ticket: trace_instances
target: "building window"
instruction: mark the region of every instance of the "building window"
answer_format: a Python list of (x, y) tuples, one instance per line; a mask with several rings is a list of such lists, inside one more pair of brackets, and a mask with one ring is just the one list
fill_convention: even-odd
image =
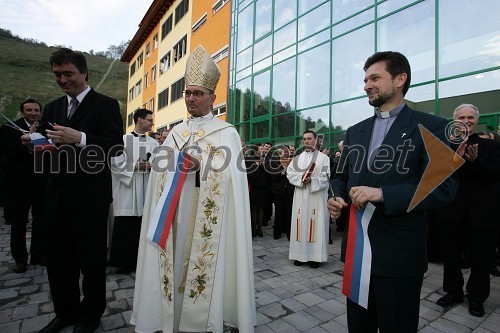
[(142, 80), (140, 80), (136, 83), (134, 91), (134, 97), (138, 96), (141, 92), (142, 84)]
[(187, 43), (187, 35), (186, 35), (176, 44), (175, 45), (173, 49), (173, 64), (174, 64), (180, 60), (186, 53)]
[(228, 57), (229, 52), (228, 49), (228, 45), (227, 45), (212, 55), (212, 58), (216, 63), (227, 57)]
[(150, 44), (149, 42), (146, 46), (145, 52), (146, 54), (146, 59), (148, 59), (150, 55)]
[(160, 64), (160, 74), (162, 74), (168, 70), (170, 66), (170, 64), (171, 52), (169, 51), (162, 59), (161, 57)]
[(193, 23), (192, 29), (192, 33), (196, 32), (206, 21), (207, 19), (207, 13), (205, 13), (194, 25)]
[(137, 66), (138, 68), (142, 66), (143, 62), (143, 53), (141, 52), (139, 56), (137, 58)]
[(213, 111), (212, 112), (215, 116), (219, 116), (225, 114), (226, 112), (226, 105), (224, 102), (223, 104), (217, 105), (213, 107)]
[(168, 129), (171, 129), (175, 126), (183, 122), (182, 118), (181, 120), (173, 121), (175, 122), (170, 123), (168, 127), (170, 128)]
[(159, 110), (168, 105), (168, 100), (169, 88), (167, 88), (158, 94), (158, 110)]
[(147, 88), (149, 84), (148, 79), (149, 73), (146, 73), (144, 76), (144, 89), (146, 89)]
[(131, 126), (133, 123), (133, 112), (129, 114), (128, 113), (127, 120), (127, 126)]
[(153, 38), (153, 50), (156, 50), (158, 46), (158, 34), (155, 34)]
[(136, 62), (134, 61), (130, 66), (130, 76), (131, 78), (134, 73), (135, 73), (136, 69)]
[(182, 78), (173, 84), (172, 83), (171, 90), (171, 101), (173, 102), (183, 97), (183, 92), (185, 85), (185, 81), (183, 76)]
[(128, 95), (129, 101), (132, 101), (134, 97), (134, 88), (131, 88), (129, 91), (129, 97)]
[(172, 29), (172, 15), (170, 15), (167, 19), (162, 25), (161, 37), (162, 41)]
[(150, 99), (149, 102), (149, 110), (150, 110), (154, 112), (155, 108), (155, 101), (154, 97)]
[(154, 82), (156, 79), (156, 65), (154, 65), (151, 70), (151, 82)]
[(215, 13), (219, 11), (225, 4), (229, 2), (229, 0), (217, 0), (212, 7), (212, 14), (215, 15)]
[(189, 8), (189, 0), (182, 0), (182, 2), (176, 7), (175, 12), (175, 24), (177, 24), (180, 20), (187, 12)]

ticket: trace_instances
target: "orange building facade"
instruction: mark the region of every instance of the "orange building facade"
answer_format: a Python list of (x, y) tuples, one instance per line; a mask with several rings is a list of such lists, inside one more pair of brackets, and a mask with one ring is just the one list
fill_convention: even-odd
[(171, 128), (188, 117), (182, 93), (185, 87), (184, 80), (184, 74), (187, 58), (191, 50), (201, 44), (212, 56), (221, 69), (221, 77), (215, 93), (217, 97), (214, 106), (214, 114), (225, 120), (228, 88), (230, 9), (229, 0), (214, 0), (210, 1), (190, 0), (154, 0), (150, 7), (144, 16), (135, 35), (120, 60), (129, 64), (128, 92), (126, 126), (126, 133), (133, 130), (133, 113), (140, 108), (153, 110), (155, 122), (154, 131), (160, 132), (167, 128)]

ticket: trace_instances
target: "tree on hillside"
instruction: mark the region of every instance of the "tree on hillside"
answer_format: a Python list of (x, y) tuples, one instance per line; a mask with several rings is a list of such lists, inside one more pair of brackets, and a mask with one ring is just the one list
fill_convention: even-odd
[(123, 41), (118, 45), (113, 45), (109, 46), (107, 52), (105, 53), (109, 54), (110, 57), (116, 59), (120, 59), (127, 47), (130, 42), (130, 40), (128, 41)]

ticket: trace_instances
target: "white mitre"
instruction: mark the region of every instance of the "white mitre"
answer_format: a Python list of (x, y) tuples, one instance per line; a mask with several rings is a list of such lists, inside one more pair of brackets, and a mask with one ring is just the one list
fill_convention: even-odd
[(186, 86), (192, 85), (196, 85), (204, 87), (214, 92), (221, 74), (218, 65), (213, 60), (210, 54), (199, 44), (192, 52), (187, 60), (185, 76), (185, 82)]

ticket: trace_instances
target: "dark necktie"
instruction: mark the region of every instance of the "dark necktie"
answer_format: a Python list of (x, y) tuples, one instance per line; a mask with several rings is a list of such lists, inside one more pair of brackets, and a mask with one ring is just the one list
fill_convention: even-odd
[(68, 116), (68, 120), (71, 119), (71, 118), (75, 112), (79, 104), (79, 103), (78, 99), (74, 98), (72, 98), (70, 102), (71, 105), (70, 110)]

